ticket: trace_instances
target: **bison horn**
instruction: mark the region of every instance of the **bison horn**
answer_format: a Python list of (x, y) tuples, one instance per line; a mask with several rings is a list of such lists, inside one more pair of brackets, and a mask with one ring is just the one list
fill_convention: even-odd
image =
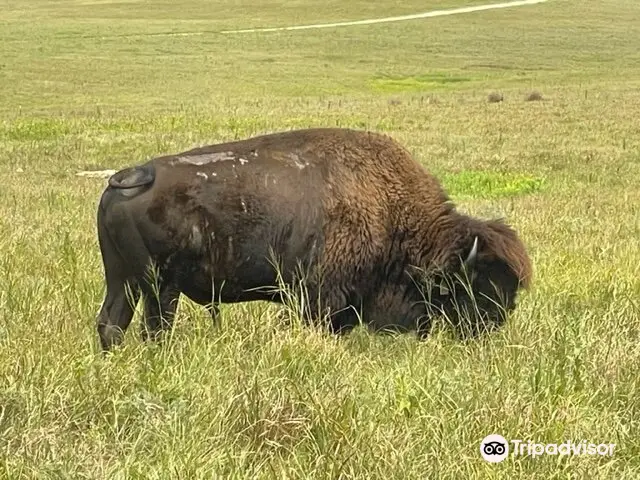
[(477, 258), (478, 242), (478, 237), (476, 236), (471, 250), (468, 256), (464, 262), (465, 266), (469, 267), (473, 267), (475, 264)]

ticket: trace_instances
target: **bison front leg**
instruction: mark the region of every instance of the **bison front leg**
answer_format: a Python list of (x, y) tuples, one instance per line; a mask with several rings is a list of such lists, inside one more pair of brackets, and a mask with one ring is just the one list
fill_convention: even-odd
[(144, 341), (154, 341), (159, 340), (163, 333), (172, 329), (180, 293), (178, 289), (171, 285), (160, 285), (159, 289), (154, 292), (146, 291), (144, 297), (144, 321), (141, 328), (141, 336)]
[(332, 334), (343, 335), (352, 331), (359, 322), (360, 304), (348, 301), (347, 296), (343, 291), (336, 283), (327, 282), (319, 287), (315, 286), (306, 290), (301, 296), (301, 301), (305, 307), (302, 310), (302, 315), (304, 322), (308, 325), (319, 325), (326, 329)]

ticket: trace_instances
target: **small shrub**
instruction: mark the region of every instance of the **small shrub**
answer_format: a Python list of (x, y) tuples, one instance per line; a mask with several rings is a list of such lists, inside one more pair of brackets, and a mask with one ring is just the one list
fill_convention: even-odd
[(504, 97), (502, 93), (498, 92), (493, 92), (488, 95), (488, 102), (491, 103), (498, 103), (503, 101)]
[(543, 97), (541, 93), (537, 91), (532, 91), (525, 97), (525, 101), (539, 101), (543, 100)]

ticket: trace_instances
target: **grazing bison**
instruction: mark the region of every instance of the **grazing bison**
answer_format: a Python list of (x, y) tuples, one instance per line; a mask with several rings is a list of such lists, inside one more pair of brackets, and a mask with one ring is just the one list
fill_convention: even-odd
[(513, 310), (518, 289), (528, 287), (531, 275), (530, 259), (515, 232), (501, 221), (485, 221), (458, 213), (436, 179), (424, 170), (401, 145), (385, 135), (339, 128), (318, 128), (263, 135), (248, 139), (198, 148), (174, 155), (163, 156), (113, 174), (99, 202), (97, 226), (106, 280), (106, 296), (96, 323), (104, 351), (121, 342), (140, 296), (144, 297), (144, 339), (154, 337), (171, 326), (180, 293), (217, 313), (217, 304), (259, 300), (284, 302), (282, 286), (305, 300), (303, 316), (307, 322), (324, 319), (332, 332), (350, 331), (360, 320), (375, 330), (415, 331), (426, 335), (435, 315), (444, 315), (469, 336), (503, 324), (506, 312)]

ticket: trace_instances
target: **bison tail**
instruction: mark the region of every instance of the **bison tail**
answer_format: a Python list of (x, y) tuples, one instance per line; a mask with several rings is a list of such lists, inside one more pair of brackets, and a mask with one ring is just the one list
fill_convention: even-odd
[(150, 162), (144, 165), (126, 168), (115, 173), (108, 180), (109, 187), (120, 189), (128, 189), (148, 185), (154, 182), (155, 178), (155, 168)]

